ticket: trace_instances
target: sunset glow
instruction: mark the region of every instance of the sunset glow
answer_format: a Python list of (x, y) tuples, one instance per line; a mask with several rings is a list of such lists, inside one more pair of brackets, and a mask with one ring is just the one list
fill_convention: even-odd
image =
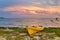
[[(25, 1), (23, 0), (23, 1), (15, 0), (15, 1), (13, 1), (11, 0), (12, 3), (14, 2), (14, 4), (13, 5), (12, 4), (4, 7), (0, 8), (0, 12), (4, 12), (4, 13), (9, 15), (8, 13), (12, 14), (9, 16), (16, 17), (16, 16), (18, 17), (22, 15), (23, 17), (25, 16), (25, 17), (29, 15), (36, 16), (38, 17), (40, 16), (40, 17), (45, 17), (46, 19), (47, 17), (60, 17), (59, 15), (60, 15), (60, 0), (57, 0), (57, 3), (56, 0), (49, 0), (49, 1), (48, 0), (30, 0), (30, 1), (26, 0)], [(23, 2), (26, 2), (26, 3), (23, 3)], [(22, 2), (21, 4), (20, 2)], [(18, 4), (16, 5), (16, 4)], [(18, 16), (18, 15), (20, 15)], [(25, 15), (23, 16), (23, 15)], [(2, 5), (1, 5), (2, 6)], [(0, 13), (1, 14), (1, 13)], [(15, 16), (14, 16), (15, 15)], [(38, 15), (38, 16), (37, 15)], [(48, 16), (49, 15), (49, 16)]]

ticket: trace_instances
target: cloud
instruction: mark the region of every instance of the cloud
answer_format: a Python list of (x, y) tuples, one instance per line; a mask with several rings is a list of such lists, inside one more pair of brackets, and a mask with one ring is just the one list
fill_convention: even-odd
[[(1, 11), (5, 13), (5, 15), (3, 14), (3, 16), (7, 15), (7, 14), (10, 15), (10, 14), (17, 17), (17, 16), (24, 16), (25, 17), (25, 16), (27, 17), (30, 16), (30, 17), (33, 17), (33, 16), (35, 17), (36, 15), (37, 17), (53, 17), (53, 16), (55, 17), (56, 15), (59, 16), (59, 15), (57, 15), (58, 13), (60, 13), (60, 0), (0, 0), (0, 14), (2, 14)], [(6, 12), (6, 13), (5, 12)], [(56, 14), (55, 14), (56, 13)]]
[(44, 6), (42, 7), (52, 6), (60, 6), (59, 4), (60, 2), (60, 0), (34, 0), (31, 2), (35, 5)]
[(33, 5), (46, 7), (49, 6), (60, 6), (60, 0), (0, 0), (0, 7), (5, 7), (15, 5)]
[(6, 7), (2, 10), (7, 11), (19, 11), (17, 12), (21, 11), (25, 12), (26, 10), (31, 11), (36, 11), (39, 10), (37, 11), (41, 10), (51, 12), (60, 12), (60, 6), (57, 6), (56, 8), (56, 6), (44, 8), (39, 6), (9, 6), (11, 7)]
[(36, 17), (34, 16), (41, 17), (53, 17), (53, 14), (55, 18), (56, 15), (53, 13), (60, 13), (60, 6), (54, 7), (56, 6), (52, 7), (48, 7), (46, 8), (38, 6), (28, 5), (30, 6), (11, 6), (3, 8), (3, 11), (6, 12), (10, 12), (14, 15), (16, 16), (17, 14), (18, 16), (21, 15), (19, 16), (23, 15), (27, 16), (31, 16), (34, 17), (32, 16)]
[(50, 5), (51, 4), (55, 4), (54, 0), (49, 0)]

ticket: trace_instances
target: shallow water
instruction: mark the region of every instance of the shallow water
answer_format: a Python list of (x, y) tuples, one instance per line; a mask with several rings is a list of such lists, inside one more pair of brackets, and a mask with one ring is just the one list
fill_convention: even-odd
[[(33, 25), (38, 26), (36, 25), (41, 25), (45, 27), (60, 27), (60, 18), (59, 20), (58, 22), (55, 18), (41, 18), (43, 19), (39, 18), (41, 19), (37, 18), (33, 18), (35, 19), (31, 18), (30, 19), (28, 18), (25, 19), (21, 18), (8, 18), (4, 19), (0, 19), (0, 27), (24, 27), (28, 25)], [(54, 21), (51, 21), (52, 20)]]

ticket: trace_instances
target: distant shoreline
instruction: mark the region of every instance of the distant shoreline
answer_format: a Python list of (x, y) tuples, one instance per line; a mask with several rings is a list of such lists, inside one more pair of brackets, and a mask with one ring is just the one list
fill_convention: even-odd
[[(26, 28), (14, 27), (0, 27), (0, 29), (26, 29)], [(58, 29), (59, 28), (60, 30), (60, 27), (44, 27), (48, 29), (48, 28), (55, 29), (53, 28)]]

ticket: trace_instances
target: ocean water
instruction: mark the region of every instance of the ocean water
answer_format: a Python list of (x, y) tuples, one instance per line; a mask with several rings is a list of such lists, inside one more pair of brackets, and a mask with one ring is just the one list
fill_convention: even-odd
[(45, 27), (60, 27), (60, 19), (56, 20), (55, 18), (3, 18), (5, 19), (0, 19), (0, 27), (25, 27), (31, 25), (32, 25), (36, 26), (41, 25)]

